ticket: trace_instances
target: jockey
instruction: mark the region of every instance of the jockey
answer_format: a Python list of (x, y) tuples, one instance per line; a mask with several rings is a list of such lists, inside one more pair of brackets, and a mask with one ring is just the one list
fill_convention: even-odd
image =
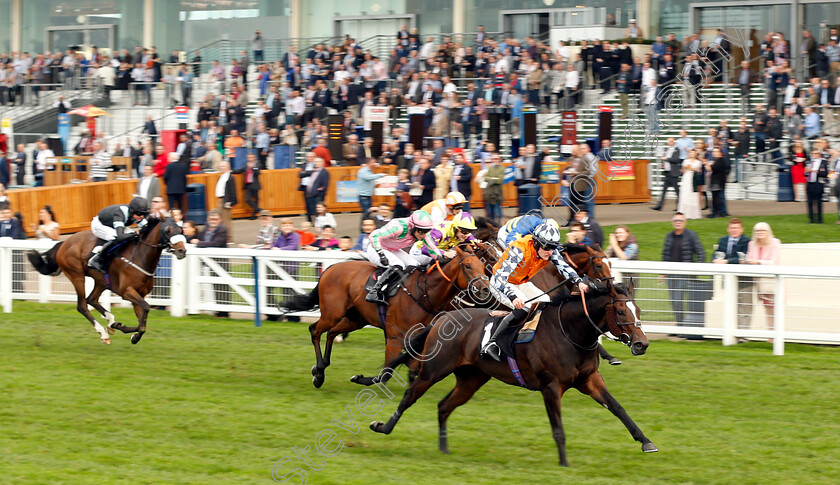
[(433, 257), (440, 257), (442, 253), (435, 246), (429, 234), (434, 225), (430, 215), (425, 211), (417, 210), (407, 218), (393, 219), (384, 226), (373, 231), (369, 236), (370, 242), (366, 251), (366, 255), (369, 261), (375, 265), (388, 268), (377, 280), (375, 284), (366, 297), (365, 301), (387, 305), (386, 299), (383, 293), (383, 288), (403, 269), (409, 266), (420, 266), (419, 260), (405, 251), (417, 242), (425, 246)]
[(491, 286), (507, 298), (514, 310), (503, 318), (499, 326), (481, 350), (481, 357), (489, 356), (498, 361), (500, 360), (500, 350), (496, 342), (499, 335), (512, 323), (521, 321), (528, 315), (530, 304), (525, 301), (531, 298), (538, 297), (537, 301), (548, 301), (547, 295), (528, 280), (535, 275), (550, 262), (554, 264), (562, 276), (576, 285), (583, 295), (588, 288), (578, 275), (564, 260), (558, 247), (561, 243), (560, 229), (553, 219), (545, 219), (535, 229), (532, 234), (517, 239), (507, 247), (502, 257), (494, 267), (494, 274), (491, 279)]
[(146, 218), (150, 212), (149, 202), (143, 197), (134, 197), (127, 206), (119, 204), (105, 207), (93, 219), (91, 223), (91, 231), (100, 239), (108, 242), (100, 248), (95, 246), (93, 255), (87, 264), (91, 268), (104, 273), (107, 259), (107, 254), (114, 244), (134, 236), (133, 232), (126, 233), (126, 227), (136, 224), (139, 229), (147, 224)]
[(432, 219), (436, 225), (445, 221), (452, 220), (454, 216), (463, 211), (463, 205), (467, 202), (465, 196), (460, 192), (454, 191), (448, 193), (445, 198), (431, 201), (420, 209), (430, 214)]
[[(461, 212), (450, 221), (446, 221), (438, 225), (428, 233), (433, 241), (436, 248), (442, 251), (446, 258), (453, 258), (456, 254), (453, 248), (465, 242), (477, 241), (471, 233), (476, 230), (475, 222), (472, 216), (467, 212)], [(420, 242), (414, 244), (408, 254), (413, 256), (423, 265), (430, 263), (433, 259), (429, 250)]]
[(514, 241), (520, 237), (532, 234), (534, 230), (543, 220), (539, 215), (533, 214), (527, 214), (525, 215), (516, 217), (507, 222), (498, 232), (497, 238), (497, 242), (501, 248), (506, 248)]

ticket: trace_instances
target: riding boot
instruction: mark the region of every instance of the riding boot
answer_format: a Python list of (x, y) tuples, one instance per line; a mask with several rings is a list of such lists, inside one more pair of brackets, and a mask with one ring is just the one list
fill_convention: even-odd
[(89, 259), (88, 263), (88, 267), (97, 271), (104, 273), (106, 272), (106, 268), (107, 254), (115, 243), (116, 240), (112, 240), (107, 242), (102, 246), (98, 252), (94, 252), (93, 256)]
[(384, 273), (381, 274), (365, 298), (366, 301), (388, 306), (388, 303), (383, 291), (384, 287), (390, 283), (399, 273), (400, 268), (397, 266), (389, 266)]
[(483, 358), (490, 357), (497, 361), (501, 361), (501, 352), (496, 341), (501, 334), (513, 323), (517, 322), (526, 316), (527, 316), (528, 310), (524, 308), (515, 310), (510, 313), (503, 318), (485, 346), (480, 350), (480, 357)]

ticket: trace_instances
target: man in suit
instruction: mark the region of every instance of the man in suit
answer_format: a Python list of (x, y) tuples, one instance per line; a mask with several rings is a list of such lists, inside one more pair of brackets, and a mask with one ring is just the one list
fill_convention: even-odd
[(329, 174), (325, 168), (325, 163), (323, 159), (315, 157), (313, 170), (309, 171), (307, 175), (309, 178), (304, 194), (307, 213), (307, 219), (313, 223), (316, 213), (316, 205), (324, 201), (329, 185)]
[(238, 202), (235, 183), (232, 171), (230, 165), (226, 160), (220, 163), (221, 175), (216, 184), (215, 191), (215, 195), (217, 202), (217, 209), (225, 228), (231, 228), (226, 231), (227, 242), (232, 242), (232, 218), (231, 213), (232, 209)]
[[(222, 222), (222, 215), (219, 210), (213, 209), (208, 212), (207, 219), (207, 225), (204, 230), (198, 233), (190, 242), (198, 247), (226, 248), (230, 238), (228, 229)], [(215, 297), (217, 303), (229, 303), (229, 294), (225, 291), (227, 285), (213, 284)], [(215, 260), (224, 270), (229, 269), (229, 260), (226, 258), (219, 258)], [(216, 312), (214, 316), (221, 317), (229, 317), (228, 312)]]
[(679, 149), (675, 146), (675, 138), (669, 137), (667, 141), (668, 146), (663, 157), (661, 159), (663, 163), (663, 173), (665, 177), (659, 203), (651, 209), (661, 211), (669, 188), (673, 189), (677, 198), (676, 205), (678, 208), (679, 202), (679, 184), (681, 173), (681, 162)]
[[(680, 212), (676, 212), (672, 218), (673, 230), (666, 235), (665, 243), (663, 247), (662, 256), (662, 261), (679, 262), (694, 262), (701, 263), (705, 262), (705, 252), (698, 236), (694, 231), (686, 228), (686, 216)], [(674, 320), (678, 325), (682, 325), (685, 319), (684, 305), (686, 301), (693, 297), (690, 288), (696, 277), (689, 275), (662, 275), (660, 279), (665, 279), (669, 290)]]
[(257, 155), (252, 151), (248, 152), (246, 166), (233, 172), (235, 173), (244, 173), (243, 188), (245, 195), (245, 201), (252, 209), (251, 220), (255, 220), (257, 213), (261, 210), (259, 206), (259, 192), (261, 188), (259, 179), (260, 169), (257, 163)]
[(343, 165), (348, 166), (355, 166), (359, 165), (359, 153), (360, 147), (358, 143), (358, 135), (352, 134), (347, 137), (348, 142), (342, 145), (342, 157)]
[(818, 139), (814, 142), (811, 154), (811, 158), (806, 163), (805, 174), (807, 179), (806, 190), (808, 207), (809, 223), (823, 223), (822, 210), (822, 199), (824, 192), (825, 180), (828, 175), (828, 163), (826, 159), (822, 157), (822, 152), (827, 146), (827, 142), (823, 139)]
[(9, 160), (6, 158), (6, 154), (0, 151), (0, 185), (4, 186), (4, 187), (8, 185), (11, 177)]
[(462, 127), (463, 136), (465, 141), (464, 148), (468, 148), (470, 140), (474, 131), (478, 132), (480, 139), (480, 131), (481, 127), (477, 112), (474, 106), (473, 101), (468, 98), (464, 100), (463, 105), (460, 109), (459, 117), (458, 121)]
[(143, 166), (143, 175), (138, 182), (136, 191), (137, 195), (147, 200), (151, 200), (155, 197), (160, 197), (160, 184), (157, 176), (153, 172), (153, 166), (148, 164)]
[(167, 198), (169, 202), (169, 210), (176, 209), (185, 210), (183, 199), (187, 182), (186, 178), (189, 171), (189, 163), (175, 160), (169, 163), (166, 167), (163, 177), (166, 187)]
[[(15, 157), (13, 162), (15, 166), (16, 178), (16, 185), (24, 185), (25, 165), (26, 167), (27, 158), (25, 150), (25, 146), (22, 144), (17, 144), (17, 153)], [(35, 170), (33, 164), (33, 175)]]
[(153, 146), (157, 144), (158, 132), (154, 122), (152, 116), (148, 115), (143, 129), (141, 133), (145, 133), (149, 135), (150, 140)]
[(473, 176), (471, 166), (467, 163), (463, 153), (456, 153), (454, 157), (455, 165), (452, 172), (449, 187), (450, 192), (459, 192), (463, 194), (467, 202), (463, 204), (463, 212), (470, 212), (470, 206), (469, 202), (471, 194), (471, 187)]
[[(731, 218), (728, 223), (727, 231), (728, 235), (719, 239), (712, 264), (741, 264), (746, 255), (750, 238), (744, 235), (744, 228), (741, 220), (737, 218)], [(753, 278), (738, 276), (738, 328), (744, 329), (750, 327), (751, 311)]]
[(749, 61), (742, 61), (740, 69), (738, 69), (733, 77), (733, 81), (739, 86), (740, 92), (740, 100), (741, 114), (746, 115), (751, 109), (750, 97), (751, 87), (756, 78), (756, 74), (750, 67)]
[(290, 46), (288, 52), (283, 55), (282, 59), (282, 63), (284, 67), (287, 72), (293, 68), (294, 66), (299, 65), (300, 61), (299, 57), (294, 46)]

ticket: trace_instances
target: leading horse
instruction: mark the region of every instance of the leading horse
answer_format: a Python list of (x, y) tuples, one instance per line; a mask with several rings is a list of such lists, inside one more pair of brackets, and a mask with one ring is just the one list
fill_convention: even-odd
[(658, 451), (607, 389), (599, 371), (598, 338), (608, 331), (630, 347), (632, 355), (643, 355), (650, 344), (640, 325), (639, 312), (633, 301), (633, 283), (628, 287), (608, 281), (586, 293), (585, 301), (580, 298), (555, 299), (544, 309), (540, 324), (531, 343), (515, 344), (515, 358), (521, 373), (519, 377), (515, 376), (508, 362), (499, 362), (478, 358), (488, 314), (483, 308), (444, 313), (431, 325), (418, 332), (407, 345), (407, 352), (388, 364), (389, 369), (420, 360), (419, 375), (408, 387), (397, 409), (386, 423), (374, 422), (369, 425), (374, 432), (389, 434), (405, 411), (433, 385), (454, 373), (456, 377), (456, 387), (438, 404), (439, 450), (448, 454), (446, 421), (454, 409), (470, 400), (476, 391), (492, 378), (514, 385), (526, 384), (530, 389), (541, 391), (549, 417), (561, 465), (568, 466), (561, 416), (561, 399), (566, 390), (574, 388), (590, 396), (620, 419), (635, 440), (641, 442), (644, 453)]
[[(77, 310), (91, 322), (103, 343), (110, 344), (110, 336), (116, 328), (124, 333), (134, 333), (131, 338), (132, 345), (138, 343), (146, 330), (146, 322), (150, 307), (144, 298), (153, 289), (154, 273), (163, 250), (170, 247), (179, 260), (186, 256), (185, 237), (173, 218), (149, 218), (146, 226), (141, 229), (137, 237), (116, 250), (106, 275), (87, 266), (88, 257), (97, 243), (97, 237), (90, 231), (76, 233), (68, 239), (53, 246), (50, 250), (43, 254), (33, 250), (26, 252), (30, 262), (41, 274), (54, 276), (63, 272), (73, 285), (77, 295)], [(138, 320), (138, 326), (128, 327), (116, 321), (114, 316), (99, 303), (99, 297), (106, 288), (132, 303)], [(88, 310), (88, 306), (92, 307), (108, 320), (107, 330), (100, 325)], [(85, 297), (85, 275), (94, 279), (94, 286), (90, 294)]]

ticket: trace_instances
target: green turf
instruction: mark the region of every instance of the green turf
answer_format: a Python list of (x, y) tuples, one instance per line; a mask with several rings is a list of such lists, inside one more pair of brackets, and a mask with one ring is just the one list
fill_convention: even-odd
[[(751, 237), (753, 226), (759, 222), (767, 222), (771, 227), (775, 236), (783, 243), (799, 243), (840, 242), (840, 227), (834, 222), (838, 219), (830, 212), (825, 219), (825, 224), (807, 224), (807, 214), (796, 215), (750, 216), (741, 218), (744, 224), (746, 234)], [(637, 239), (640, 247), (639, 259), (661, 261), (665, 235), (673, 229), (670, 219), (661, 222), (633, 224), (628, 227)], [(706, 252), (706, 259), (709, 260), (713, 254), (713, 245), (717, 243), (720, 237), (727, 235), (728, 218), (689, 220), (686, 227), (697, 232)], [(605, 248), (609, 243), (609, 235), (617, 225), (603, 226)], [(662, 212), (664, 219), (670, 217), (670, 213)]]
[[(451, 456), (440, 455), (436, 448), (436, 404), (451, 388), (452, 380), (441, 382), (407, 412), (391, 436), (376, 435), (366, 427), (372, 419), (384, 420), (395, 409), (400, 392), (374, 417), (363, 417), (353, 406), (360, 388), (346, 380), (351, 374), (376, 372), (383, 356), (382, 334), (377, 330), (361, 330), (337, 347), (324, 387), (318, 391), (311, 386), (312, 349), (305, 324), (270, 324), (258, 329), (248, 322), (217, 320), (206, 317), (172, 318), (158, 310), (151, 313), (149, 332), (136, 347), (121, 333), (106, 347), (70, 305), (15, 302), (15, 313), (3, 317), (0, 393), (0, 483), (180, 484), (185, 483), (271, 483), (271, 467), (287, 454), (293, 459), (278, 469), (282, 474), (299, 465), (292, 448), (310, 446), (320, 430), (335, 429), (330, 420), (347, 421), (345, 406), (350, 405), (360, 429), (357, 434), (338, 430), (345, 446), (337, 456), (325, 458), (322, 470), (308, 472), (309, 483), (617, 483), (722, 483), (835, 483), (840, 471), (836, 445), (840, 430), (839, 349), (788, 344), (785, 357), (773, 357), (769, 344), (753, 343), (724, 348), (717, 342), (653, 342), (648, 355), (632, 358), (627, 350), (609, 342), (608, 349), (625, 360), (623, 366), (601, 368), (610, 389), (661, 452), (644, 455), (619, 421), (590, 399), (573, 390), (564, 398), (564, 419), (571, 469), (558, 468), (554, 444), (540, 395), (492, 381), (449, 419)], [(117, 316), (129, 322), (129, 311), (117, 308)]]

